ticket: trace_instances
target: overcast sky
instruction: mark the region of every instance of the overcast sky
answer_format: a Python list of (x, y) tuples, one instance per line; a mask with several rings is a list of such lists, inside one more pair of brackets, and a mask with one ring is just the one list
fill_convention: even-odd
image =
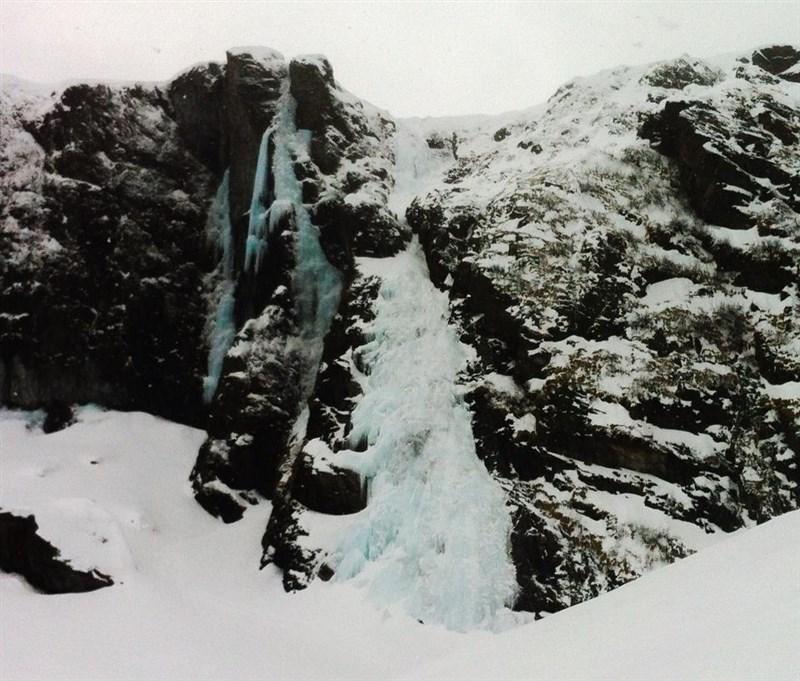
[(738, 51), (769, 43), (800, 42), (800, 2), (566, 3), (404, 3), (106, 2), (16, 2), (0, 0), (0, 71), (41, 82), (81, 78), (125, 80), (166, 80), (187, 66), (202, 61), (224, 59), (225, 48), (240, 45), (267, 45), (289, 57), (310, 52), (328, 55), (338, 80), (349, 90), (398, 116), (494, 113), (528, 107), (545, 100), (564, 80), (622, 64), (638, 64), (688, 53), (699, 57)]

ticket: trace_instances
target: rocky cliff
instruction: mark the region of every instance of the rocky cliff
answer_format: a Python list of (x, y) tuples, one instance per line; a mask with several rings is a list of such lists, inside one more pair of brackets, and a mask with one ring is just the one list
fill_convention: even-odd
[(800, 425), (800, 52), (783, 45), (708, 64), (688, 57), (639, 68), (622, 68), (567, 83), (539, 108), (496, 118), (398, 121), (343, 90), (323, 56), (286, 59), (272, 50), (231, 49), (225, 63), (195, 66), (164, 85), (39, 87), (4, 81), (0, 198), (0, 397), (7, 406), (50, 409), (54, 428), (70, 417), (65, 405), (90, 401), (202, 425), (208, 433), (190, 478), (198, 502), (226, 522), (236, 522), (252, 504), (272, 504), (262, 558), (283, 568), (286, 588), (302, 588), (311, 580), (363, 576), (388, 600), (403, 600), (415, 616), (460, 628), (485, 624), (507, 606), (543, 614), (574, 604), (702, 547), (718, 535), (798, 507)]

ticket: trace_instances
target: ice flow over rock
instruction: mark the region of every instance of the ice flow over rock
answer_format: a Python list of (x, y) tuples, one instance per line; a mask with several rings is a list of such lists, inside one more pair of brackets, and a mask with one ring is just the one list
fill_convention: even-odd
[(236, 335), (236, 329), (234, 317), (235, 289), (233, 238), (229, 206), (229, 172), (226, 171), (217, 192), (209, 216), (209, 235), (214, 238), (220, 257), (218, 268), (220, 281), (215, 292), (216, 302), (213, 322), (211, 328), (209, 343), (208, 369), (203, 384), (203, 397), (206, 404), (213, 399), (221, 375), (224, 358)]
[(364, 572), (371, 583), (370, 590), (380, 602), (403, 602), (408, 613), (426, 622), (433, 621), (458, 630), (491, 625), (494, 616), (513, 600), (516, 583), (508, 548), (511, 523), (504, 493), (477, 458), (469, 414), (457, 380), (470, 357), (448, 321), (448, 297), (431, 283), (418, 245), (389, 260), (364, 259), (359, 263), (363, 272), (380, 276), (382, 281), (375, 307), (376, 316), (366, 332), (371, 341), (360, 349), (366, 373), (359, 378), (365, 394), (354, 411), (351, 442), (366, 444), (366, 452), (343, 453), (347, 462), (368, 480), (368, 505), (364, 517), (341, 542), (338, 577), (343, 580)]
[[(290, 217), (296, 228), (296, 250), (297, 264), (292, 276), (292, 286), (299, 334), (308, 356), (307, 365), (313, 368), (304, 379), (308, 389), (312, 388), (324, 336), (337, 309), (342, 289), (342, 275), (328, 260), (319, 242), (319, 229), (313, 224), (303, 201), (301, 184), (294, 171), (294, 161), (308, 158), (308, 131), (297, 130), (295, 123), (296, 102), (288, 92), (284, 92), (273, 124), (263, 134), (260, 142), (252, 195), (245, 252), (244, 269), (259, 271), (267, 251), (269, 238), (282, 220)], [(236, 332), (234, 313), (236, 284), (233, 273), (233, 239), (229, 211), (229, 176), (227, 171), (212, 207), (210, 219), (219, 244), (222, 281), (211, 333), (207, 376), (204, 380), (204, 398), (207, 403), (213, 398), (221, 374), (224, 358), (234, 339)], [(269, 153), (271, 145), (275, 148), (271, 158)], [(270, 180), (275, 185), (270, 192)]]
[[(492, 625), (496, 615), (513, 602), (516, 587), (515, 572), (508, 550), (511, 521), (503, 492), (476, 455), (470, 416), (457, 378), (469, 361), (469, 353), (449, 321), (448, 296), (432, 284), (419, 245), (415, 242), (405, 251), (389, 259), (360, 258), (358, 264), (361, 274), (381, 279), (374, 319), (365, 330), (368, 343), (359, 349), (356, 364), (364, 370), (358, 377), (364, 395), (353, 412), (350, 442), (364, 452), (342, 452), (340, 460), (361, 473), (368, 483), (368, 506), (359, 522), (343, 537), (338, 550), (338, 580), (364, 576), (374, 597), (381, 603), (401, 603), (410, 614), (426, 622), (436, 622), (457, 630)], [(416, 183), (421, 169), (431, 166), (415, 155), (403, 154), (397, 157), (395, 196), (399, 210), (402, 197), (414, 195), (404, 185)], [(427, 151), (422, 145), (413, 145), (423, 154)]]

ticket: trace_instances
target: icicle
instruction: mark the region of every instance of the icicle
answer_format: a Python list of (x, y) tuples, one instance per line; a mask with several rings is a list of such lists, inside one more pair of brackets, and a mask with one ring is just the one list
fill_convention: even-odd
[(218, 227), (217, 246), (225, 280), (233, 280), (234, 257), (233, 240), (233, 233), (230, 218), (229, 193), (229, 170), (226, 170), (214, 201), (214, 222)]
[(234, 317), (235, 294), (233, 238), (229, 212), (229, 172), (226, 171), (215, 198), (210, 214), (210, 225), (215, 235), (220, 258), (218, 268), (221, 274), (221, 281), (214, 294), (217, 300), (215, 314), (209, 341), (209, 350), (207, 374), (203, 383), (203, 399), (208, 404), (213, 398), (221, 375), (224, 358), (234, 339), (236, 332)]

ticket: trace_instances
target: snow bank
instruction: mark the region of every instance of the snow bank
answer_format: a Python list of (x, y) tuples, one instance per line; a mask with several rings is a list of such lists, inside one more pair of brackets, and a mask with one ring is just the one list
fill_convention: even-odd
[(466, 643), (445, 657), (414, 672), (412, 679), (502, 678), (507, 680), (536, 678), (603, 679), (776, 679), (795, 679), (800, 665), (800, 550), (800, 512), (793, 512), (751, 530), (740, 531), (731, 538), (670, 566), (651, 573), (601, 597), (490, 640)]
[[(52, 541), (61, 545), (69, 534), (88, 532), (96, 517), (105, 533), (113, 522), (129, 552), (125, 565), (114, 565), (115, 586), (87, 594), (48, 596), (35, 593), (19, 577), (1, 574), (0, 676), (6, 681), (34, 679), (130, 680), (157, 679), (231, 680), (297, 678), (356, 679), (570, 678), (591, 679), (795, 679), (800, 660), (796, 642), (800, 633), (800, 512), (791, 513), (755, 529), (738, 532), (729, 539), (597, 599), (503, 634), (482, 631), (460, 634), (402, 616), (388, 617), (352, 583), (315, 583), (302, 593), (284, 594), (277, 569), (259, 571), (260, 541), (270, 505), (249, 508), (241, 522), (225, 526), (209, 516), (192, 499), (187, 477), (204, 433), (140, 413), (120, 413), (83, 409), (77, 425), (48, 436), (29, 426), (30, 414), (0, 411), (0, 464), (3, 472), (0, 507), (24, 507), (38, 514), (47, 506), (68, 508), (76, 523), (68, 531), (50, 527)], [(93, 512), (83, 513), (88, 507), (74, 499), (91, 499)], [(86, 558), (98, 563), (101, 554), (93, 550)]]

